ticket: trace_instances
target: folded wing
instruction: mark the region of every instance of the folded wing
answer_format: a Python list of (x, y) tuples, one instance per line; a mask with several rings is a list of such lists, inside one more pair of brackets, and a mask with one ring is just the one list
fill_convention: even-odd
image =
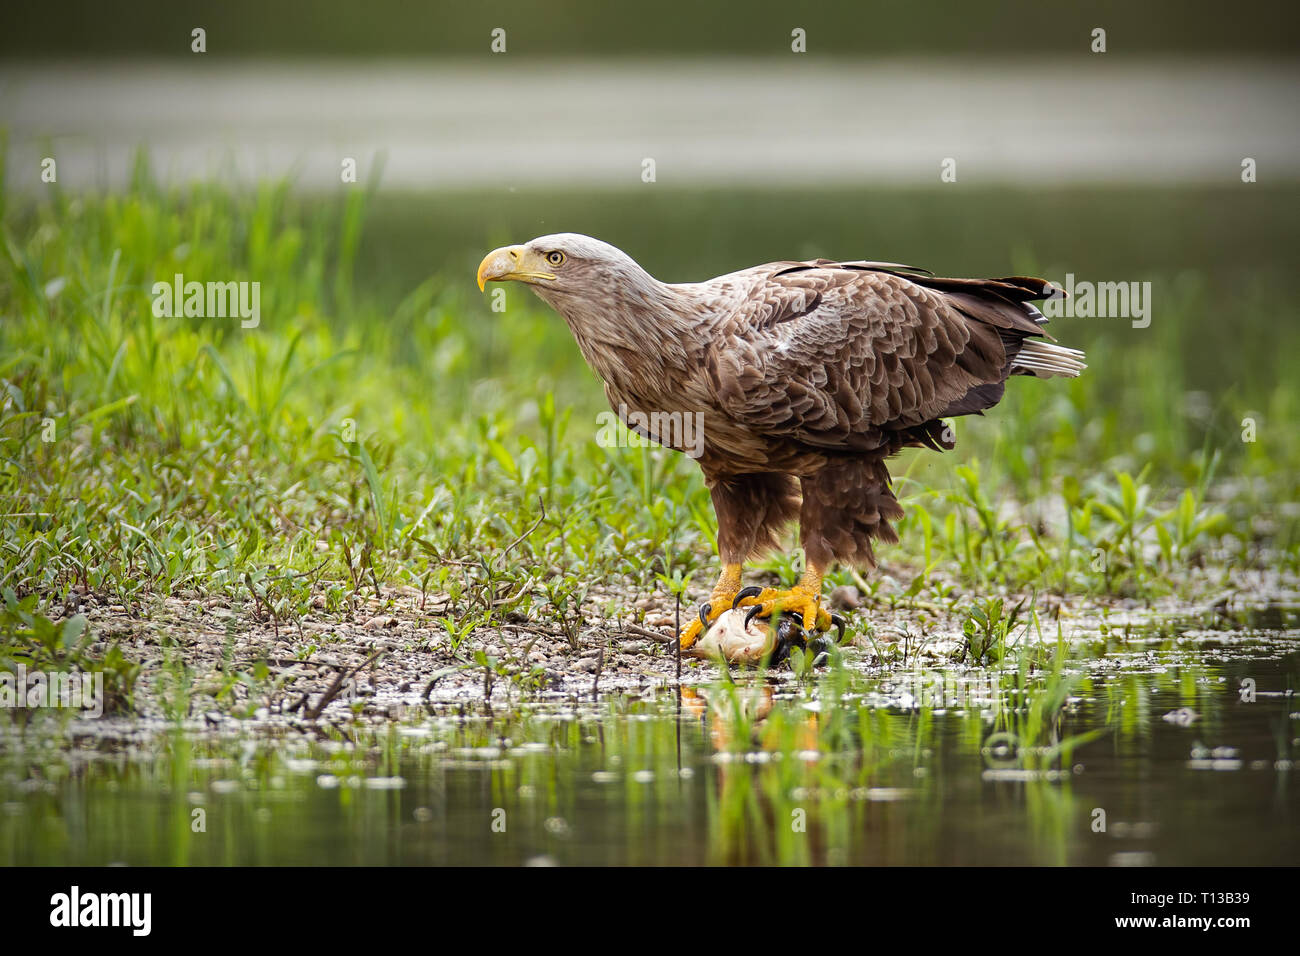
[(1030, 302), (1054, 291), (1044, 280), (1019, 277), (994, 280), (943, 279), (903, 266), (880, 263), (837, 263), (820, 260), (805, 263), (778, 263), (755, 270), (748, 293), (722, 326), (709, 354), (707, 372), (719, 410), (759, 433), (829, 450), (862, 451), (909, 444), (951, 447), (938, 421), (941, 417), (979, 412), (1000, 400), (1007, 375), (1065, 368), (1065, 356), (1035, 352), (1037, 370), (1015, 366), (1026, 339), (1042, 340), (1042, 316)]

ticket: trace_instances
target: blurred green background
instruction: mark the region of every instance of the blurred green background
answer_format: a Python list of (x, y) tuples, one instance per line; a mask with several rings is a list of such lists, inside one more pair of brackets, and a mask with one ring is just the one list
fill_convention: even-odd
[(1237, 9), (1207, 0), (1159, 0), (1137, 3), (1115, 0), (1074, 3), (1023, 0), (986, 4), (949, 0), (885, 0), (870, 4), (849, 0), (825, 0), (800, 7), (775, 0), (715, 3), (674, 0), (629, 4), (553, 0), (546, 3), (505, 0), (481, 3), (321, 0), (308, 4), (231, 0), (220, 2), (148, 0), (126, 4), (62, 0), (52, 3), (9, 5), (0, 35), (0, 54), (28, 56), (103, 54), (188, 55), (190, 29), (202, 25), (222, 56), (487, 56), (487, 36), (494, 27), (507, 28), (511, 54), (537, 57), (652, 55), (758, 55), (788, 49), (792, 27), (807, 29), (811, 51), (840, 55), (955, 54), (985, 55), (1008, 51), (1086, 54), (1092, 28), (1105, 27), (1114, 53), (1123, 55), (1291, 53), (1300, 39), (1295, 4), (1268, 1)]

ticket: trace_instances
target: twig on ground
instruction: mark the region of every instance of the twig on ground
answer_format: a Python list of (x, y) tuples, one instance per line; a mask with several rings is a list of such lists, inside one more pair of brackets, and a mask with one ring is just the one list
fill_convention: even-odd
[(674, 639), (671, 635), (651, 630), (634, 623), (626, 623), (626, 630), (630, 633), (643, 637), (651, 639), (659, 643), (669, 644)]
[(341, 670), (314, 707), (309, 707), (305, 715), (309, 719), (317, 719), (328, 704), (337, 696), (345, 682), (355, 676), (358, 672), (371, 664), (388, 651), (382, 649), (375, 652), (360, 664), (349, 671)]
[[(674, 647), (676, 670), (675, 678), (679, 685), (681, 677), (681, 642), (680, 635), (674, 643)], [(681, 632), (680, 620), (681, 608), (681, 593), (679, 589), (676, 594), (675, 615), (676, 632), (679, 636)]]
[(503, 564), (510, 551), (533, 533), (546, 517), (546, 512), (544, 502), (539, 494), (539, 506), (541, 513), (533, 525), (520, 535), (512, 542), (507, 546), (501, 554), (501, 561)]

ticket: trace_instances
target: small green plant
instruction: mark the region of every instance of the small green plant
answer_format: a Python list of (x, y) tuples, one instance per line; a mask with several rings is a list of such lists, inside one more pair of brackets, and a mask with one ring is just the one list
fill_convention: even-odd
[(3, 605), (0, 609), (0, 668), (13, 672), (21, 665), (26, 671), (99, 673), (103, 675), (104, 713), (126, 712), (132, 710), (135, 685), (141, 669), (140, 665), (127, 659), (116, 642), (98, 657), (90, 651), (94, 638), (83, 615), (75, 615), (56, 622), (37, 611), (37, 597), (31, 594), (20, 600), (10, 588), (3, 591)]
[(962, 628), (964, 643), (958, 659), (964, 661), (969, 657), (976, 664), (996, 663), (1005, 657), (1009, 646), (1008, 640), (1013, 631), (1020, 625), (1021, 614), (1028, 599), (1023, 599), (1007, 612), (1003, 597), (991, 597), (971, 607)]

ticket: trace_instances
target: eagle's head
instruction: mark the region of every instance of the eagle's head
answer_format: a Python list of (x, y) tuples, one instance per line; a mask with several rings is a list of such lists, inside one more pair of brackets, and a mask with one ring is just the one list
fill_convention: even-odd
[(612, 287), (638, 286), (653, 281), (630, 256), (606, 242), (576, 233), (560, 233), (536, 238), (524, 244), (501, 247), (489, 253), (478, 267), (477, 280), (481, 290), (488, 281), (519, 281), (531, 285), (544, 300), (553, 303), (571, 297), (595, 297)]
[[(518, 281), (526, 284), (565, 320), (587, 362), (605, 382), (646, 395), (665, 384), (663, 366), (685, 367), (687, 361), (682, 331), (698, 322), (701, 312), (684, 287), (663, 284), (652, 277), (626, 253), (603, 241), (579, 234), (562, 233), (539, 237), (521, 245), (506, 246), (492, 251), (481, 262), (476, 276), (481, 290), (490, 281)], [(630, 361), (631, 356), (642, 356), (642, 361)]]

